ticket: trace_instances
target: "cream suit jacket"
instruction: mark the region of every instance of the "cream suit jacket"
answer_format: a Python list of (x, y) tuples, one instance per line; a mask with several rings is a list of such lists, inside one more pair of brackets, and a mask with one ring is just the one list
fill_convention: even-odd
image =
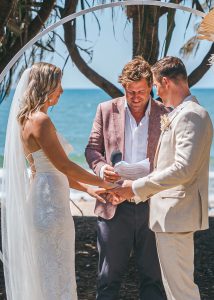
[(213, 127), (209, 115), (205, 109), (199, 105), (195, 97), (193, 97), (188, 101), (169, 118), (168, 124), (162, 132), (158, 144), (154, 161), (154, 171), (146, 177), (134, 181), (132, 186), (135, 193), (143, 201), (150, 198), (150, 228), (156, 232), (185, 232), (201, 230), (208, 228), (208, 190), (209, 168), (210, 150), (213, 134)]

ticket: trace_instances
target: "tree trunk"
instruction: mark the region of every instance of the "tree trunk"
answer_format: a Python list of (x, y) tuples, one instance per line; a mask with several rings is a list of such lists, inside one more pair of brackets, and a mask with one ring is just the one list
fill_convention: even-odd
[(142, 55), (146, 61), (147, 61), (151, 64), (153, 64), (157, 61), (159, 53), (159, 48), (158, 29), (159, 19), (161, 15), (161, 7), (145, 6), (129, 6), (127, 9), (127, 15), (129, 19), (132, 19), (133, 25), (133, 57), (138, 55)]

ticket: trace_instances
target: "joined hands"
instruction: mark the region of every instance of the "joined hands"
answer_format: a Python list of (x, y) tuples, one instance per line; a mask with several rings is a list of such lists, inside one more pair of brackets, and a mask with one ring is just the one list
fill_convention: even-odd
[[(112, 188), (112, 187), (106, 189), (102, 188), (96, 190), (96, 193), (98, 197), (103, 196), (107, 198), (108, 202), (110, 202), (114, 205), (117, 205), (125, 201), (125, 200), (133, 198), (135, 196), (132, 190), (132, 181), (130, 180), (126, 180), (122, 182), (122, 184)], [(105, 196), (107, 193), (107, 197)]]
[(109, 165), (106, 165), (103, 172), (103, 177), (104, 183), (102, 184), (102, 188), (100, 188), (94, 189), (89, 186), (87, 189), (87, 193), (98, 200), (99, 201), (103, 203), (109, 202), (113, 204), (113, 205), (117, 205), (128, 199), (131, 199), (134, 195), (133, 191), (132, 190), (132, 181), (130, 180), (121, 180), (121, 176), (117, 173), (115, 172), (113, 167)]

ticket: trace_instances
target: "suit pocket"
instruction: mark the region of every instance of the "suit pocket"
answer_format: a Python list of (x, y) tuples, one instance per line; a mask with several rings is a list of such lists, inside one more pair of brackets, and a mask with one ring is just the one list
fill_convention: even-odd
[(184, 198), (186, 194), (186, 192), (184, 191), (178, 191), (172, 190), (174, 191), (165, 191), (161, 193), (161, 198)]

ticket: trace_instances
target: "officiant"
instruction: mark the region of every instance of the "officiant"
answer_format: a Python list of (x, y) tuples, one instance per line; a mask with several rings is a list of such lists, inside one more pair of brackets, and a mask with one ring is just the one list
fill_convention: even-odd
[[(153, 83), (152, 72), (149, 64), (142, 57), (138, 56), (125, 65), (119, 78), (119, 81), (124, 89), (125, 96), (118, 98), (99, 104), (93, 124), (88, 144), (85, 151), (86, 159), (91, 169), (99, 176), (109, 182), (114, 183), (121, 179), (118, 173), (116, 173), (112, 164), (111, 159), (112, 153), (121, 153), (121, 159), (130, 165), (139, 162), (148, 158), (150, 164), (149, 169), (153, 171), (153, 162), (158, 141), (160, 134), (160, 117), (168, 112), (166, 108), (159, 102), (152, 99), (150, 95)], [(122, 277), (126, 271), (130, 255), (132, 251), (135, 255), (139, 277), (140, 286), (139, 291), (140, 299), (145, 300), (153, 299), (158, 300), (166, 299), (165, 293), (162, 285), (160, 269), (157, 252), (154, 233), (148, 228), (149, 206), (148, 202), (142, 202), (136, 206), (135, 202), (129, 199), (117, 206), (112, 205), (107, 199), (106, 204), (96, 202), (95, 212), (98, 216), (97, 226), (99, 261), (96, 300), (111, 300), (119, 299), (119, 293)]]

